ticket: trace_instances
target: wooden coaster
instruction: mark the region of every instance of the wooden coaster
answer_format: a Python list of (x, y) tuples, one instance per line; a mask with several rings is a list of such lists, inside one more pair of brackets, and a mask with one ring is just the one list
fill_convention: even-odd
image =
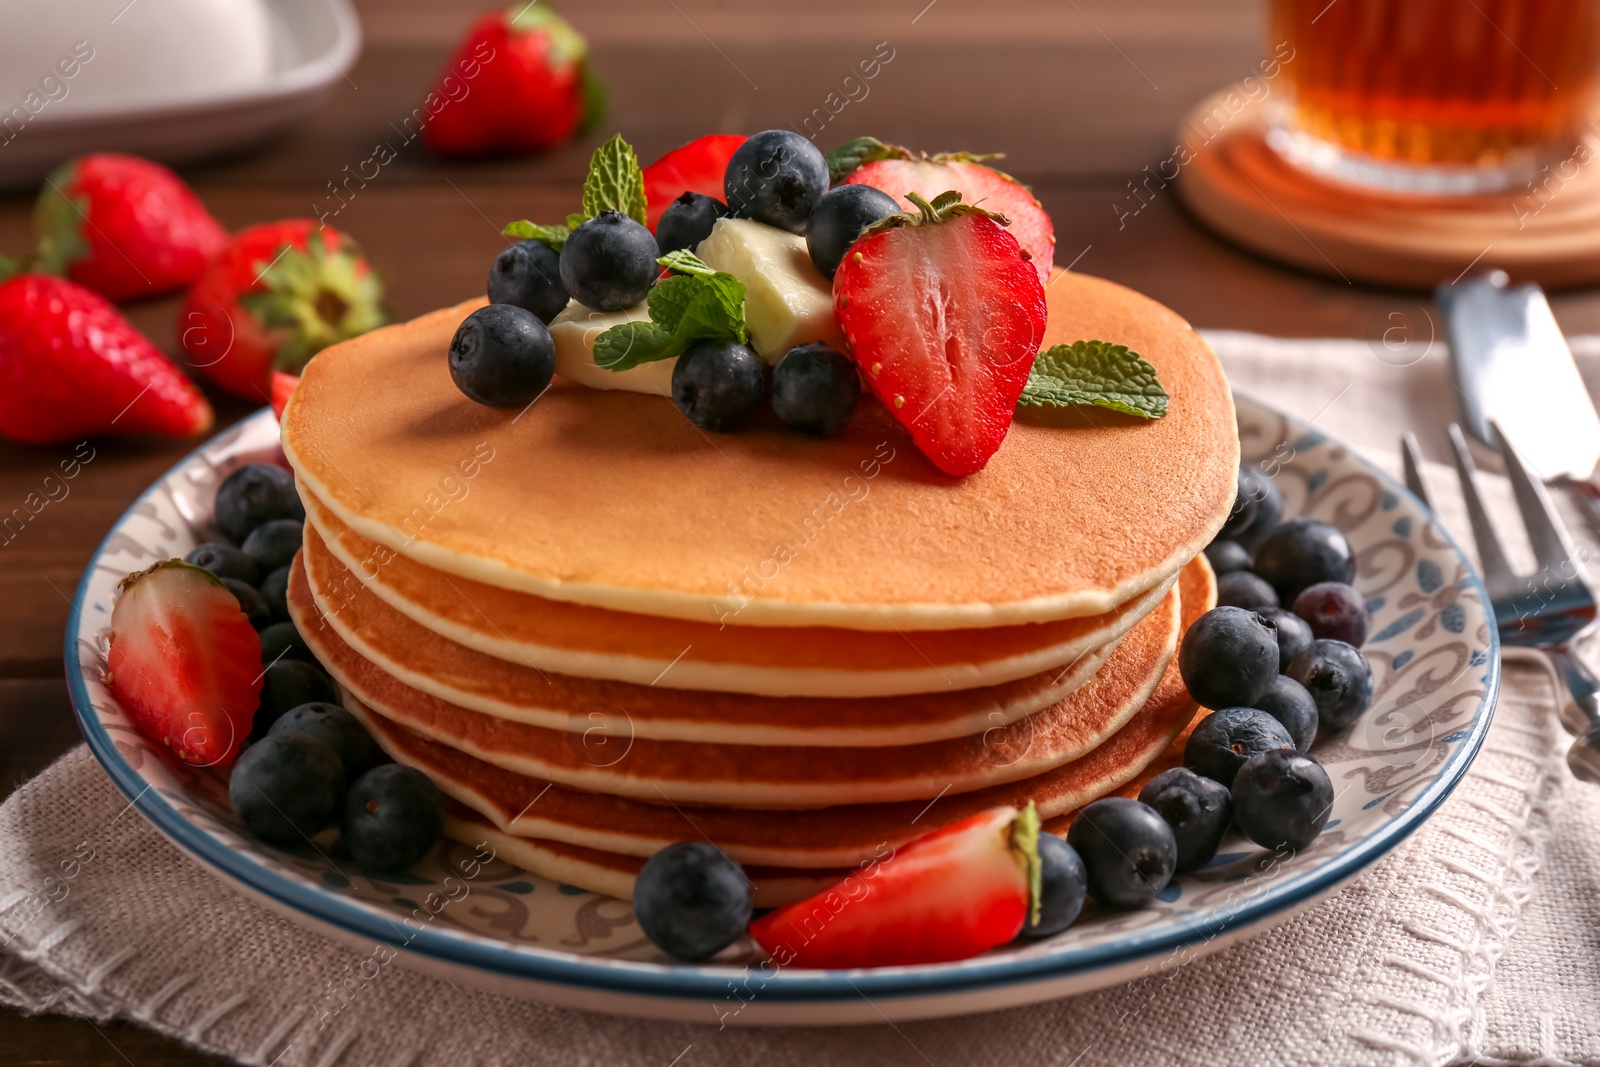
[(1569, 159), (1545, 168), (1538, 181), (1504, 194), (1448, 197), (1388, 193), (1328, 182), (1290, 164), (1266, 144), (1266, 97), (1251, 101), (1240, 87), (1219, 92), (1201, 103), (1179, 129), (1180, 142), (1172, 158), (1147, 171), (1142, 183), (1153, 191), (1175, 178), (1180, 198), (1197, 218), (1220, 234), (1252, 250), (1296, 266), (1348, 280), (1424, 289), (1456, 279), (1469, 269), (1501, 268), (1517, 281), (1533, 281), (1550, 288), (1600, 281), (1600, 148), (1585, 144)]

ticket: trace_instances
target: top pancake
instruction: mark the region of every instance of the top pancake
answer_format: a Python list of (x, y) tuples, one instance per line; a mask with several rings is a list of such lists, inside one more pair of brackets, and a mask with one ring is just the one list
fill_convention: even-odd
[(1170, 577), (1208, 542), (1232, 505), (1239, 451), (1231, 397), (1214, 354), (1183, 320), (1149, 299), (1100, 279), (1061, 272), (1051, 283), (1045, 345), (1094, 338), (1127, 345), (1153, 363), (1172, 401), (1164, 419), (1142, 420), (1089, 408), (1023, 413), (986, 469), (964, 480), (944, 476), (923, 459), (883, 408), (868, 401), (840, 437), (820, 442), (797, 436), (767, 418), (738, 433), (709, 436), (688, 423), (665, 398), (581, 387), (561, 380), (524, 412), (492, 409), (467, 401), (451, 382), (446, 355), (451, 334), (476, 301), (372, 333), (327, 350), (309, 365), (283, 419), (284, 451), (307, 488), (351, 529), (427, 566), (496, 586), (616, 610), (735, 625), (928, 630), (1006, 625), (1104, 613)]

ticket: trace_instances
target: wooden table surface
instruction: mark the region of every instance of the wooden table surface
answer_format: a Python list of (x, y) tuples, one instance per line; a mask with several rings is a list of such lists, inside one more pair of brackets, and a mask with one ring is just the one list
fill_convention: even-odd
[[(1172, 152), (1174, 126), (1195, 98), (1248, 72), (1260, 51), (1261, 4), (1253, 0), (1080, 0), (909, 0), (822, 0), (797, 9), (781, 0), (728, 4), (706, 0), (593, 0), (568, 12), (590, 39), (612, 90), (612, 116), (602, 131), (621, 130), (647, 159), (700, 133), (788, 126), (815, 112), (856, 63), (887, 41), (894, 57), (817, 139), (824, 147), (864, 132), (931, 150), (1008, 150), (1007, 167), (1034, 188), (1056, 223), (1059, 262), (1141, 289), (1202, 327), (1225, 327), (1289, 336), (1381, 337), (1386, 329), (1425, 322), (1426, 295), (1367, 288), (1275, 267), (1206, 234), (1184, 215), (1169, 187), (1146, 201), (1133, 200), (1129, 184)], [(77, 741), (62, 674), (62, 637), (79, 573), (107, 529), (142, 489), (192, 447), (192, 442), (105, 441), (70, 489), (0, 547), (0, 781), (8, 792)], [(471, 165), (441, 164), (411, 144), (350, 200), (333, 222), (363, 243), (403, 317), (480, 293), (504, 220), (560, 217), (573, 208), (591, 142), (536, 159)], [(365, 0), (366, 50), (323, 110), (301, 127), (251, 154), (191, 169), (186, 174), (216, 215), (230, 227), (313, 212), (346, 167), (369, 157), (419, 101), (472, 13), (421, 0)], [(208, 1059), (131, 1025), (0, 1013), (0, 1060), (12, 1064), (194, 1064)], [(20, 504), (71, 447), (28, 448), (0, 442), (0, 515)], [(0, 193), (0, 250), (28, 247), (31, 192)], [(1557, 317), (1568, 332), (1600, 332), (1600, 295), (1584, 290), (1553, 297)], [(130, 308), (131, 319), (172, 352), (176, 299)], [(247, 414), (251, 406), (211, 392), (222, 425)]]

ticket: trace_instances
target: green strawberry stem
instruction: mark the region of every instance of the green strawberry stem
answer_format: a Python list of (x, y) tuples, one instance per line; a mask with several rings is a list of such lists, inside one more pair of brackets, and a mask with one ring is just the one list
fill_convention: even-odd
[(173, 558), (159, 561), (147, 568), (126, 575), (118, 584), (118, 591), (124, 591), (144, 578), (159, 571), (170, 569), (193, 572), (203, 576), (212, 584), (218, 587), (223, 587), (220, 578), (211, 571), (186, 562), (180, 558)]
[(962, 192), (955, 190), (949, 190), (928, 201), (912, 190), (903, 195), (916, 206), (916, 212), (906, 212), (888, 216), (871, 224), (861, 232), (862, 237), (896, 228), (925, 226), (941, 224), (961, 215), (969, 214), (982, 215), (1004, 226), (1009, 225), (1009, 220), (1003, 215), (962, 201)]
[(1013, 820), (1010, 830), (1010, 846), (1024, 866), (1029, 888), (1029, 912), (1024, 926), (1036, 925), (1040, 918), (1042, 887), (1042, 864), (1038, 851), (1038, 841), (1042, 823), (1034, 803), (1031, 799), (1026, 807)]

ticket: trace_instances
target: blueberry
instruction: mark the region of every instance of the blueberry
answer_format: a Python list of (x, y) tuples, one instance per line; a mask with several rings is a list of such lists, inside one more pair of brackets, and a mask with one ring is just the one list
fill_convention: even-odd
[(488, 277), (487, 296), (491, 304), (508, 304), (523, 308), (546, 324), (567, 306), (570, 299), (560, 276), (559, 254), (542, 240), (529, 239), (519, 241), (503, 249), (496, 257)]
[(289, 731), (302, 732), (327, 744), (340, 759), (348, 780), (354, 781), (379, 762), (378, 748), (366, 730), (353, 714), (335, 702), (305, 702), (282, 715), (268, 730), (268, 736)]
[(1256, 612), (1276, 633), (1279, 652), (1279, 672), (1286, 671), (1291, 660), (1301, 649), (1309, 647), (1314, 639), (1309, 626), (1303, 619), (1282, 608), (1261, 608)]
[(285, 658), (265, 667), (262, 688), (252, 725), (251, 740), (258, 740), (266, 735), (274, 723), (290, 710), (303, 704), (314, 702), (333, 702), (336, 696), (333, 684), (326, 674), (314, 663)]
[(645, 935), (658, 947), (679, 959), (692, 961), (707, 958), (738, 939), (746, 929), (752, 914), (751, 885), (740, 866), (711, 844), (697, 841), (671, 844), (649, 857), (637, 875), (633, 892), (633, 913)]
[(1239, 570), (1222, 574), (1217, 581), (1217, 603), (1222, 606), (1233, 606), (1255, 611), (1266, 608), (1277, 608), (1280, 602), (1272, 586), (1250, 571)]
[(1138, 801), (1119, 796), (1099, 799), (1080, 810), (1069, 831), (1068, 843), (1077, 851), (1085, 867), (1088, 893), (1102, 903), (1117, 908), (1133, 908), (1147, 903), (1168, 884), (1176, 866), (1177, 845), (1171, 828), (1154, 809)]
[(771, 387), (771, 401), (774, 412), (785, 425), (802, 433), (818, 437), (830, 437), (840, 432), (854, 414), (861, 394), (859, 377), (854, 364), (848, 357), (820, 342), (792, 347), (774, 368)]
[(1242, 608), (1225, 606), (1212, 609), (1195, 622), (1182, 637), (1179, 650), (1179, 667), (1185, 686), (1201, 705), (1208, 708), (1251, 705), (1263, 694), (1278, 671), (1278, 646), (1276, 632), (1253, 612)]
[(1220, 539), (1212, 542), (1205, 550), (1205, 554), (1214, 572), (1219, 576), (1238, 571), (1248, 570), (1254, 565), (1249, 551), (1236, 541), (1224, 539)]
[(289, 622), (290, 618), (287, 605), (287, 590), (290, 572), (290, 568), (285, 566), (268, 573), (260, 582), (259, 591), (271, 612), (272, 620), (276, 622)]
[(1188, 871), (1202, 866), (1214, 857), (1232, 818), (1231, 798), (1228, 789), (1214, 780), (1197, 774), (1187, 768), (1177, 767), (1158, 774), (1141, 789), (1138, 799), (1156, 811), (1172, 829), (1177, 848), (1176, 871)]
[(303, 520), (305, 516), (303, 505), (295, 489), (293, 475), (286, 469), (265, 464), (251, 464), (234, 471), (220, 485), (214, 502), (215, 521), (222, 533), (235, 544), (239, 544), (258, 526), (270, 520), (284, 518)]
[(248, 534), (241, 547), (242, 552), (254, 561), (260, 574), (266, 574), (288, 565), (303, 543), (303, 521), (288, 519), (276, 519), (262, 524)]
[(1340, 730), (1355, 720), (1370, 704), (1375, 685), (1370, 663), (1360, 650), (1344, 642), (1331, 639), (1319, 639), (1294, 657), (1286, 673), (1305, 687), (1316, 703), (1322, 728)]
[(769, 130), (748, 138), (730, 158), (724, 177), (725, 197), (731, 216), (748, 218), (798, 234), (804, 232), (808, 218), (829, 188), (828, 165), (821, 151), (809, 140), (797, 133), (785, 130)]
[(660, 254), (655, 238), (645, 226), (628, 216), (613, 210), (606, 210), (575, 228), (566, 240), (560, 258), (560, 277), (569, 295), (583, 305), (597, 311), (618, 311), (633, 307), (644, 300), (661, 270), (656, 261)]
[(326, 744), (303, 733), (287, 732), (268, 736), (246, 748), (233, 768), (228, 790), (233, 809), (252, 836), (271, 844), (297, 845), (322, 830), (336, 819), (345, 791), (345, 774), (337, 756)]
[(220, 542), (208, 542), (197, 546), (184, 556), (184, 561), (203, 568), (224, 579), (234, 579), (247, 585), (255, 585), (259, 577), (259, 570), (254, 560), (239, 548), (231, 544)]
[(449, 349), (449, 367), (456, 387), (472, 401), (492, 407), (521, 408), (531, 403), (549, 386), (555, 367), (555, 347), (546, 326), (531, 312), (511, 304), (492, 304), (475, 311), (464, 320), (455, 333)]
[(1370, 617), (1364, 598), (1350, 585), (1339, 582), (1321, 582), (1304, 588), (1295, 599), (1293, 607), (1294, 614), (1306, 621), (1315, 637), (1339, 640), (1358, 648), (1364, 644), (1369, 631)]
[(410, 867), (425, 856), (444, 829), (444, 812), (440, 793), (428, 777), (417, 769), (396, 764), (386, 764), (364, 772), (351, 785), (344, 805), (343, 839), (356, 862), (368, 870), (396, 872)]
[(1348, 541), (1337, 528), (1318, 520), (1298, 519), (1281, 525), (1261, 543), (1255, 552), (1255, 571), (1275, 587), (1282, 603), (1291, 604), (1303, 589), (1321, 582), (1351, 582), (1355, 569), (1354, 557)]
[(1283, 495), (1273, 479), (1258, 467), (1247, 465), (1239, 469), (1237, 495), (1230, 515), (1217, 536), (1221, 539), (1235, 539), (1248, 550), (1254, 550), (1280, 523), (1284, 509)]
[(1068, 928), (1081, 912), (1086, 897), (1087, 881), (1083, 862), (1071, 845), (1053, 833), (1041, 832), (1038, 837), (1038, 853), (1042, 868), (1039, 921), (1033, 924), (1025, 924), (1018, 937), (1027, 940), (1049, 937)]
[(831, 281), (849, 248), (867, 225), (902, 211), (897, 201), (886, 193), (869, 185), (851, 184), (836, 187), (826, 193), (812, 210), (806, 225), (806, 243), (812, 261), (822, 275)]
[(1285, 750), (1258, 753), (1243, 764), (1233, 784), (1232, 797), (1236, 822), (1245, 835), (1257, 844), (1274, 851), (1303, 849), (1320, 834), (1330, 815), (1334, 794), (1330, 778), (1322, 766), (1306, 755)]
[(1251, 707), (1232, 707), (1219, 710), (1203, 718), (1195, 727), (1185, 747), (1184, 766), (1229, 788), (1239, 768), (1251, 755), (1279, 748), (1294, 749), (1295, 742), (1288, 730), (1267, 712)]
[(657, 224), (655, 238), (659, 254), (663, 256), (670, 252), (685, 249), (692, 251), (709, 236), (716, 220), (728, 215), (728, 207), (721, 201), (702, 193), (686, 190), (666, 208)]
[(1319, 716), (1316, 703), (1304, 686), (1289, 676), (1280, 674), (1255, 706), (1270, 715), (1280, 723), (1290, 735), (1297, 751), (1306, 752), (1313, 744), (1318, 730)]
[(752, 348), (735, 342), (704, 340), (690, 345), (678, 359), (672, 374), (672, 397), (676, 406), (691, 423), (705, 430), (726, 431), (733, 429), (761, 403), (766, 387), (764, 366)]
[(299, 660), (310, 663), (315, 661), (302, 637), (291, 622), (269, 624), (260, 631), (262, 664), (270, 664), (285, 659)]
[(249, 620), (252, 626), (259, 631), (272, 622), (271, 610), (263, 597), (253, 586), (233, 578), (221, 578), (222, 582), (234, 595), (241, 609)]

